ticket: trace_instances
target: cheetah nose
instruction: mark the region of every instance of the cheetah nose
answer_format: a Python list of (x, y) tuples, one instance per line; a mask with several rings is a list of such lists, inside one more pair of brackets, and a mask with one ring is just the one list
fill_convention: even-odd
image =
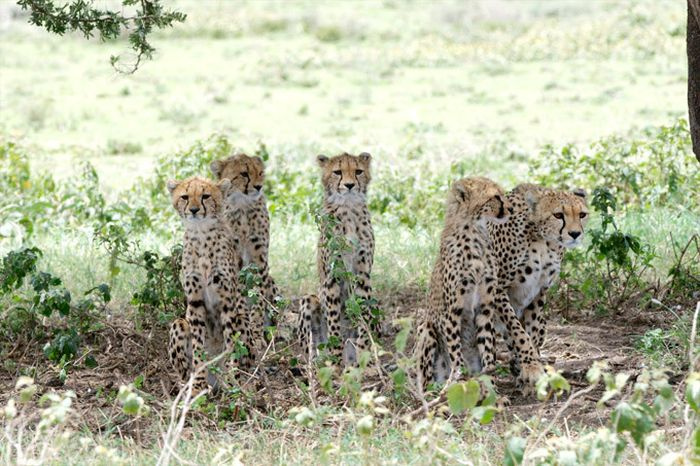
[(261, 190), (263, 186), (261, 185), (254, 185), (254, 187), (258, 192), (261, 191)]
[(192, 207), (189, 209), (192, 214), (193, 215), (194, 215), (201, 209), (197, 207)]
[(350, 190), (356, 185), (353, 183), (344, 183), (345, 187), (349, 190)]
[(581, 234), (581, 232), (577, 231), (571, 231), (570, 230), (569, 235), (574, 239), (578, 238)]

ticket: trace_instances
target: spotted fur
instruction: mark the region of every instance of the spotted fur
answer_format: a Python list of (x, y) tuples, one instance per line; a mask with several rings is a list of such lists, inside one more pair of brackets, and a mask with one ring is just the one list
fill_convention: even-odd
[(428, 311), (419, 317), (416, 350), (419, 383), (426, 385), (432, 381), (443, 382), (450, 376), (459, 378), (463, 370), (473, 374), (492, 369), (494, 364), (494, 319), (497, 312), (497, 262), (492, 253), (487, 228), (487, 223), (504, 221), (508, 215), (508, 204), (503, 190), (495, 183), (485, 178), (474, 177), (456, 181), (452, 186), (448, 195), (445, 224), (441, 237), (440, 249), (431, 278)]
[(260, 157), (251, 157), (244, 154), (236, 154), (226, 159), (213, 161), (210, 167), (212, 172), (217, 179), (228, 179), (232, 182), (224, 201), (224, 218), (228, 222), (232, 238), (240, 260), (239, 269), (253, 264), (257, 267), (260, 278), (262, 295), (269, 305), (265, 314), (265, 326), (276, 325), (277, 319), (274, 306), (278, 303), (279, 289), (270, 274), (268, 260), (270, 219), (263, 190), (264, 184), (264, 164)]
[[(248, 349), (251, 355), (255, 355), (256, 337), (254, 330), (261, 326), (260, 318), (249, 312), (237, 279), (239, 260), (226, 223), (222, 221), (224, 195), (230, 187), (230, 181), (226, 178), (216, 184), (204, 179), (191, 178), (183, 181), (170, 180), (167, 184), (173, 206), (182, 219), (185, 228), (182, 264), (183, 284), (187, 302), (186, 317), (175, 321), (170, 328), (169, 353), (171, 361), (182, 381), (187, 381), (192, 370), (204, 362), (205, 357), (213, 357), (224, 351), (233, 352), (236, 336), (240, 334), (240, 340)], [(208, 377), (204, 370), (195, 376), (194, 389), (200, 391), (206, 388)], [(243, 362), (249, 363), (247, 356)]]
[[(511, 304), (530, 337), (537, 352), (544, 342), (546, 325), (543, 315), (546, 292), (555, 282), (558, 277), (565, 249), (581, 245), (588, 216), (585, 191), (581, 190), (570, 192), (558, 191), (531, 184), (521, 184), (508, 194), (508, 198), (514, 209), (514, 213), (506, 223), (490, 225), (489, 230), (499, 262), (499, 281), (506, 290)], [(505, 338), (512, 350), (513, 338)], [(514, 362), (517, 370), (518, 355), (516, 351)]]
[[(345, 153), (331, 158), (321, 155), (316, 158), (322, 172), (322, 182), (324, 193), (320, 235), (317, 253), (317, 265), (320, 282), (319, 295), (305, 297), (301, 302), (298, 335), (303, 348), (307, 347), (310, 334), (315, 346), (331, 337), (338, 340), (341, 344), (332, 349), (332, 354), (348, 364), (356, 362), (358, 348), (362, 350), (368, 346), (367, 335), (350, 321), (345, 312), (345, 302), (351, 294), (367, 302), (371, 297), (371, 282), (370, 278), (374, 253), (374, 235), (366, 200), (367, 188), (371, 179), (370, 166), (371, 156), (367, 152), (356, 156)], [(344, 238), (347, 248), (341, 252), (333, 251), (327, 242), (326, 232), (335, 237)], [(353, 274), (354, 280), (349, 280), (333, 272), (333, 262), (342, 261), (345, 270)]]

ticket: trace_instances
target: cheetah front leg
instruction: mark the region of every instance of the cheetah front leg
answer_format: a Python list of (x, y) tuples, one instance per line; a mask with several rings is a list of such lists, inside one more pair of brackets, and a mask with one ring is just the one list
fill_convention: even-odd
[(274, 280), (269, 273), (269, 269), (266, 266), (261, 273), (261, 283), (264, 300), (264, 327), (276, 327), (277, 325), (280, 309), (276, 308), (279, 305), (278, 298), (281, 294)]
[(503, 335), (509, 348), (515, 359), (516, 364), (519, 365), (520, 371), (518, 378), (518, 383), (525, 387), (525, 391), (530, 391), (543, 372), (542, 366), (539, 360), (538, 353), (532, 345), (532, 341), (522, 325), (510, 303), (508, 297), (503, 290), (499, 287), (495, 297), (495, 302), (498, 318), (503, 327)]
[[(247, 368), (255, 361), (257, 353), (259, 341), (263, 336), (257, 327), (261, 326), (260, 318), (255, 313), (255, 304), (251, 312), (246, 298), (242, 294), (238, 286), (234, 286), (228, 293), (221, 297), (221, 320), (223, 328), (225, 350), (230, 356), (226, 366), (230, 369), (234, 365)], [(237, 348), (236, 344), (237, 340), (245, 347), (245, 351), (241, 354), (236, 355)], [(237, 363), (232, 363), (231, 358), (235, 354), (238, 358)]]
[(486, 277), (486, 281), (487, 285), (482, 286), (480, 308), (475, 317), (477, 342), (477, 347), (481, 360), (481, 368), (482, 372), (487, 373), (491, 372), (495, 367), (495, 332), (494, 318), (497, 313), (493, 292), (494, 288), (489, 283), (495, 282), (495, 278), (491, 277)]
[(339, 361), (343, 361), (343, 355), (345, 343), (341, 328), (341, 323), (343, 308), (340, 283), (335, 279), (331, 278), (330, 274), (323, 283), (319, 295), (322, 309), (327, 328), (329, 340), (330, 354)]
[(433, 379), (435, 359), (437, 348), (437, 338), (434, 330), (431, 324), (426, 321), (418, 329), (418, 334), (416, 346), (414, 351), (418, 364), (417, 372), (416, 376), (417, 380), (417, 386), (424, 390)]
[(319, 298), (315, 295), (308, 295), (301, 298), (299, 308), (299, 316), (296, 327), (297, 339), (304, 354), (309, 351), (308, 345), (312, 344), (312, 350), (316, 349), (320, 343), (325, 343), (328, 339), (328, 333), (326, 324), (323, 316)]
[(204, 279), (202, 275), (197, 273), (193, 273), (185, 277), (185, 289), (187, 300), (186, 320), (189, 325), (190, 346), (192, 357), (192, 368), (195, 372), (193, 390), (197, 393), (207, 388), (207, 371), (200, 368), (201, 364), (205, 361), (206, 315), (205, 303), (203, 297), (203, 289)]
[(522, 322), (526, 331), (530, 336), (532, 340), (534, 348), (539, 356), (540, 349), (543, 345), (546, 334), (546, 323), (543, 314), (543, 309), (546, 302), (545, 298), (547, 289), (542, 289), (530, 304), (525, 309), (522, 318)]
[(171, 324), (169, 334), (169, 357), (171, 363), (179, 377), (181, 382), (186, 383), (190, 374), (192, 362), (192, 348), (190, 332), (190, 326), (187, 320), (183, 318), (178, 318)]
[(263, 296), (266, 301), (264, 308), (264, 327), (277, 326), (278, 310), (274, 308), (277, 302), (277, 298), (280, 294), (279, 290), (269, 271), (268, 257), (269, 245), (269, 226), (265, 224), (267, 223), (263, 218), (263, 223), (257, 225), (257, 229), (265, 231), (265, 236), (253, 236), (249, 239), (254, 246), (252, 261), (258, 267), (261, 281)]
[(358, 271), (355, 276), (354, 294), (362, 303), (362, 313), (361, 317), (364, 322), (360, 322), (358, 330), (357, 349), (359, 352), (371, 350), (371, 335), (366, 334), (369, 332), (377, 332), (380, 325), (374, 321), (370, 304), (371, 294), (371, 286), (370, 275), (368, 271)]

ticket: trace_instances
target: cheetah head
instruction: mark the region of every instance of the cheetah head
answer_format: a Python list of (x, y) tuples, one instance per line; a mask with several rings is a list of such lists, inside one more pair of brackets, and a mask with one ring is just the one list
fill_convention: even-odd
[(529, 190), (525, 192), (525, 198), (530, 206), (532, 213), (531, 219), (544, 239), (551, 240), (564, 247), (572, 248), (581, 244), (583, 238), (585, 225), (588, 220), (588, 210), (585, 191), (578, 189), (571, 192), (542, 189), (540, 190)]
[(504, 223), (509, 217), (513, 210), (502, 188), (494, 182), (486, 178), (480, 177), (471, 177), (458, 180), (454, 182), (448, 196), (448, 205), (447, 214), (448, 218), (455, 216), (471, 216), (481, 220), (496, 223)]
[(251, 202), (260, 198), (263, 192), (264, 174), (264, 166), (261, 157), (251, 157), (241, 153), (222, 160), (216, 160), (211, 163), (210, 168), (214, 176), (219, 180), (228, 179), (231, 181), (231, 187), (228, 191), (227, 199), (233, 203), (241, 202)]
[(351, 155), (346, 153), (330, 158), (324, 155), (319, 155), (316, 160), (322, 171), (322, 182), (326, 197), (333, 202), (356, 202), (354, 201), (364, 202), (366, 196), (367, 188), (371, 178), (370, 173), (371, 154), (364, 152), (357, 156)]
[(201, 223), (216, 220), (221, 212), (223, 199), (231, 184), (228, 179), (224, 179), (216, 183), (197, 177), (193, 177), (183, 181), (171, 180), (167, 181), (167, 188), (171, 195), (173, 206), (178, 213), (185, 222), (192, 222)]

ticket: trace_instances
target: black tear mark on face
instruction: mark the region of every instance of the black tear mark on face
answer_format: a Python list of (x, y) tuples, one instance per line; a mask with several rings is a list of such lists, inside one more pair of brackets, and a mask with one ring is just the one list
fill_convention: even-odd
[(562, 237), (564, 228), (566, 227), (566, 223), (565, 216), (562, 214), (555, 214), (555, 217), (561, 220), (562, 222), (562, 226), (559, 232), (560, 237)]

